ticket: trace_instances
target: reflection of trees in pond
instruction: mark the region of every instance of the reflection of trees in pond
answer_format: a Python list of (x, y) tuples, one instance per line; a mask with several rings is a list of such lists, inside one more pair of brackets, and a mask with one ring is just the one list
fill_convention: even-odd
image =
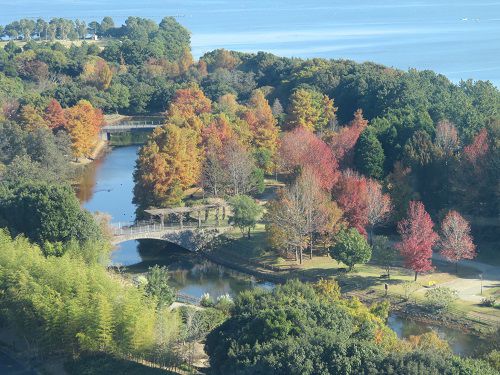
[(479, 355), (487, 351), (487, 349), (492, 347), (487, 341), (469, 333), (460, 331), (461, 330), (440, 326), (430, 325), (425, 323), (416, 321), (411, 319), (398, 316), (391, 316), (387, 324), (397, 333), (399, 337), (406, 338), (412, 335), (420, 335), (432, 330), (436, 332), (439, 337), (447, 341), (456, 354), (469, 355)]
[(87, 202), (92, 198), (94, 186), (96, 186), (97, 171), (103, 161), (102, 159), (98, 159), (83, 168), (76, 190), (76, 195), (80, 202)]

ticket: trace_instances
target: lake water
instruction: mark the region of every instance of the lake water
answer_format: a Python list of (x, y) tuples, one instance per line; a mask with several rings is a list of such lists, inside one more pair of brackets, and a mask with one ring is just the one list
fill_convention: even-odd
[(191, 31), (193, 52), (196, 57), (216, 48), (223, 48), (249, 52), (262, 50), (285, 56), (308, 57), (344, 58), (358, 61), (372, 61), (403, 69), (413, 68), (434, 70), (447, 76), (454, 81), (470, 78), (489, 80), (500, 88), (500, 1), (487, 0), (359, 0), (350, 2), (342, 0), (273, 0), (236, 1), (232, 0), (146, 0), (139, 2), (135, 0), (53, 0), (49, 1), (35, 0), (12, 1), (0, 0), (0, 25), (25, 17), (63, 17), (75, 19), (100, 20), (106, 15), (112, 16), (116, 23), (121, 23), (129, 15), (147, 17), (158, 21), (164, 16), (174, 16)]
[[(155, 240), (124, 241), (112, 254), (112, 263), (126, 266), (126, 272), (139, 275), (156, 264), (168, 267), (171, 285), (181, 293), (200, 298), (205, 292), (215, 297), (225, 294), (235, 295), (242, 291), (257, 287), (269, 289), (273, 287), (272, 283), (260, 281), (250, 276), (225, 268), (172, 244)], [(135, 208), (132, 202), (133, 179), (132, 175), (139, 146), (116, 147), (103, 158), (89, 165), (83, 176), (78, 195), (84, 207), (91, 211), (109, 212), (113, 221), (133, 221)], [(388, 324), (401, 338), (423, 333), (433, 329), (449, 342), (456, 354), (471, 355), (487, 346), (483, 340), (456, 330), (416, 322), (406, 318), (393, 315), (389, 319)]]

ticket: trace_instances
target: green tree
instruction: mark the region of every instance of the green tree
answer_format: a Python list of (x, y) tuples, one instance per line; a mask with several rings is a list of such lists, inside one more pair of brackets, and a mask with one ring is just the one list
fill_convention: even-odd
[(385, 157), (383, 149), (373, 130), (369, 127), (367, 127), (360, 136), (357, 143), (355, 155), (355, 161), (357, 169), (363, 174), (368, 177), (376, 178), (378, 179), (382, 177)]
[(366, 263), (371, 259), (372, 251), (365, 237), (358, 232), (354, 227), (347, 230), (342, 230), (335, 236), (335, 245), (330, 248), (330, 256), (334, 259), (345, 264), (349, 267), (349, 272), (353, 269), (355, 264)]
[(81, 208), (80, 204), (73, 191), (69, 186), (57, 185), (41, 182), (24, 182), (18, 185), (9, 187), (5, 186), (0, 191), (0, 219), (14, 235), (22, 233), (35, 242), (42, 244), (46, 241), (53, 242), (62, 242), (66, 243), (75, 240), (81, 243), (100, 240), (102, 236), (101, 230), (89, 212)]
[(243, 233), (246, 229), (249, 238), (251, 229), (255, 227), (260, 216), (262, 212), (262, 208), (257, 204), (255, 200), (248, 196), (244, 195), (238, 195), (230, 199), (230, 202), (232, 211), (232, 215), (230, 219), (230, 222), (240, 228)]
[(386, 270), (388, 278), (390, 278), (390, 271), (392, 266), (393, 268), (397, 255), (396, 250), (389, 241), (388, 237), (384, 236), (376, 236), (373, 242), (373, 253), (374, 257), (379, 264), (383, 266)]
[(112, 305), (106, 296), (102, 294), (99, 294), (96, 302), (97, 316), (96, 339), (99, 350), (103, 352), (106, 352), (112, 349), (113, 343), (114, 322), (113, 315)]
[(114, 22), (112, 18), (108, 16), (104, 17), (100, 24), (99, 33), (104, 36), (107, 36), (115, 26)]
[(172, 288), (168, 283), (170, 277), (168, 273), (168, 269), (164, 266), (162, 267), (156, 265), (150, 268), (147, 275), (147, 283), (145, 288), (145, 292), (150, 296), (155, 297), (159, 308), (166, 306), (167, 307), (171, 305), (175, 300), (175, 292)]

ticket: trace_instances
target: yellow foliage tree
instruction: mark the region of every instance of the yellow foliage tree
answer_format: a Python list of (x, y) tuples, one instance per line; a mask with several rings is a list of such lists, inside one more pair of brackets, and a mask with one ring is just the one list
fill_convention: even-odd
[(95, 57), (90, 60), (84, 65), (83, 71), (81, 76), (82, 80), (98, 88), (98, 89), (105, 90), (109, 88), (113, 76), (113, 72), (105, 60), (99, 57)]
[(23, 129), (28, 131), (32, 131), (38, 128), (48, 128), (48, 123), (44, 119), (41, 112), (31, 105), (26, 105), (21, 108), (19, 118), (19, 122), (23, 128)]
[(312, 90), (298, 89), (292, 95), (290, 99), (290, 105), (288, 119), (288, 125), (290, 129), (302, 127), (310, 131), (322, 131), (335, 122), (335, 114), (337, 109), (334, 106), (333, 100), (327, 96)]

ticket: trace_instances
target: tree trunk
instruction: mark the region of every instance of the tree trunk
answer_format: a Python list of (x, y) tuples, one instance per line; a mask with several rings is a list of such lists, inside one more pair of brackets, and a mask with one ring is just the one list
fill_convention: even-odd
[(247, 235), (249, 239), (251, 236), (251, 229), (249, 226), (248, 230), (248, 234)]
[(295, 248), (295, 260), (297, 263), (298, 259), (298, 251), (296, 246)]
[(313, 241), (312, 234), (310, 236), (309, 246), (310, 248), (310, 259), (312, 260), (313, 245)]
[(368, 238), (370, 246), (373, 246), (373, 228), (374, 227), (370, 226), (368, 232)]
[(414, 280), (416, 283), (417, 279), (418, 273), (419, 272), (415, 271), (415, 276)]
[(302, 264), (303, 260), (303, 250), (304, 249), (300, 248), (299, 255), (300, 255), (300, 259), (299, 264)]

